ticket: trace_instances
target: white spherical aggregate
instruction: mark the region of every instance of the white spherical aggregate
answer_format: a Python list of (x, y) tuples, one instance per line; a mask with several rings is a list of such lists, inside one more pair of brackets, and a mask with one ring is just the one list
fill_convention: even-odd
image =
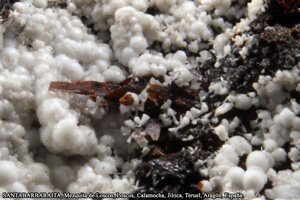
[(248, 154), (250, 153), (252, 149), (251, 145), (247, 141), (246, 139), (240, 136), (233, 136), (235, 137), (231, 137), (228, 141), (228, 142), (235, 150), (238, 154), (239, 156), (243, 156), (244, 154)]
[(243, 181), (245, 172), (242, 168), (235, 166), (237, 167), (233, 167), (226, 173), (225, 177), (230, 183), (231, 181), (232, 187), (237, 188), (241, 188), (243, 184)]
[(1, 161), (0, 162), (0, 184), (1, 186), (5, 186), (5, 185), (13, 183), (18, 180), (19, 173), (18, 169), (14, 163), (10, 161), (7, 161), (3, 160)]
[(36, 7), (41, 8), (46, 8), (47, 6), (47, 0), (34, 0), (33, 3)]
[(290, 109), (286, 108), (282, 110), (279, 115), (281, 122), (284, 126), (291, 127), (293, 126), (293, 121), (295, 117), (295, 115)]
[(216, 155), (215, 161), (217, 165), (223, 165), (236, 166), (238, 164), (239, 160), (239, 158), (233, 147), (230, 145), (225, 145), (227, 144), (223, 145), (220, 151), (217, 156)]
[(7, 191), (16, 192), (28, 192), (27, 188), (20, 182), (16, 181), (18, 182), (15, 182), (12, 184), (7, 188), (9, 190)]
[(148, 46), (147, 41), (144, 37), (138, 36), (133, 36), (130, 40), (129, 45), (134, 51), (138, 53), (142, 53), (145, 52), (145, 51), (147, 47)]
[(266, 172), (271, 166), (269, 165), (272, 163), (270, 163), (268, 158), (265, 152), (261, 151), (252, 151), (247, 157), (246, 164), (247, 168), (254, 166), (257, 167), (261, 168), (262, 170)]
[(248, 190), (252, 189), (256, 192), (258, 192), (263, 188), (267, 181), (267, 177), (265, 173), (264, 173), (262, 169), (254, 166), (250, 167), (246, 170), (244, 175), (243, 182), (244, 189)]
[(275, 161), (278, 162), (282, 162), (286, 160), (287, 153), (286, 152), (283, 148), (279, 148), (275, 149), (272, 153), (272, 155)]
[(79, 147), (81, 145), (82, 141), (83, 138), (79, 137), (81, 136), (78, 132), (77, 130), (76, 121), (75, 121), (71, 119), (64, 119), (59, 122), (54, 130), (53, 137), (54, 142), (58, 143), (57, 144), (62, 146), (66, 148), (67, 149), (75, 149)]

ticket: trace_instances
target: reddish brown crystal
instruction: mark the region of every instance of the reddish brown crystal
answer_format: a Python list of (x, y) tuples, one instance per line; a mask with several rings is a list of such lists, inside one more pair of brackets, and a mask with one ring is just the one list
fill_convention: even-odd
[(132, 95), (133, 94), (127, 93), (119, 99), (120, 104), (127, 106), (130, 106), (134, 103), (134, 99)]
[(55, 82), (51, 82), (49, 89), (51, 91), (60, 91), (79, 94), (89, 95), (93, 101), (96, 101), (96, 97), (101, 97), (102, 99), (99, 105), (101, 107), (105, 107), (112, 110), (117, 110), (120, 104), (127, 106), (134, 104), (134, 99), (132, 95), (127, 92), (139, 94), (146, 88), (148, 95), (148, 99), (145, 103), (145, 107), (146, 111), (157, 113), (159, 112), (161, 106), (165, 101), (170, 100), (175, 104), (173, 108), (176, 112), (179, 111), (179, 113), (184, 112), (200, 102), (198, 95), (199, 91), (190, 89), (185, 87), (178, 87), (177, 85), (173, 84), (166, 86), (161, 85), (157, 84), (148, 83), (149, 80), (146, 78), (142, 78), (130, 77), (118, 84), (105, 82), (88, 81), (76, 80), (68, 82), (60, 81)]

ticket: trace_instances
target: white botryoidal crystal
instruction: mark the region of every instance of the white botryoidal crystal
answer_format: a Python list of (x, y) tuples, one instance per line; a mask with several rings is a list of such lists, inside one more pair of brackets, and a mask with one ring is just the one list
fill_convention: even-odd
[(0, 162), (0, 184), (2, 187), (6, 185), (11, 184), (18, 180), (19, 175), (19, 171), (14, 162), (10, 161), (2, 160)]
[(62, 75), (63, 75), (72, 80), (78, 80), (82, 79), (83, 73), (84, 72), (81, 65), (79, 64), (77, 60), (69, 58), (63, 54), (61, 54), (55, 57), (55, 58), (57, 65), (61, 71)]
[(247, 157), (246, 164), (247, 168), (254, 166), (260, 168), (264, 171), (266, 172), (271, 166), (272, 168), (273, 162), (273, 158), (268, 154), (264, 151), (252, 151)]
[(295, 147), (292, 147), (289, 152), (288, 155), (289, 158), (294, 162), (299, 161), (300, 160), (300, 156), (299, 149)]
[(300, 187), (299, 185), (300, 175), (299, 171), (292, 172), (294, 171), (291, 170), (283, 170), (276, 173), (274, 173), (272, 181), (274, 187), (265, 191), (265, 195), (269, 198), (291, 199), (297, 199), (299, 196), (299, 191)]
[(272, 153), (273, 158), (275, 162), (283, 162), (285, 161), (287, 157), (286, 158), (287, 154), (286, 151), (282, 148), (279, 148), (275, 149)]
[(7, 187), (8, 192), (9, 191), (20, 192), (28, 192), (27, 188), (22, 183), (17, 181), (18, 182), (15, 182)]
[(140, 53), (146, 52), (145, 51), (148, 46), (147, 41), (144, 37), (140, 36), (133, 36), (130, 40), (129, 45), (135, 52)]
[(251, 152), (252, 148), (252, 147), (246, 139), (240, 136), (234, 136), (232, 137), (228, 140), (228, 143), (234, 148), (236, 153), (240, 156), (242, 156), (246, 154), (249, 154)]
[(249, 190), (253, 190), (256, 192), (258, 192), (263, 189), (263, 188), (267, 181), (267, 177), (262, 168), (254, 166), (250, 166), (252, 167), (247, 168), (247, 169), (244, 174), (243, 181), (243, 183), (244, 189)]
[(263, 143), (264, 148), (266, 151), (271, 152), (275, 150), (278, 146), (277, 142), (273, 139), (265, 139)]
[(79, 133), (76, 120), (75, 120), (71, 118), (67, 118), (59, 121), (53, 132), (53, 142), (58, 143), (56, 144), (66, 149), (76, 149), (81, 147), (79, 146), (85, 145), (85, 138)]
[(229, 182), (229, 184), (230, 188), (237, 189), (242, 189), (244, 176), (245, 172), (242, 168), (235, 166), (236, 167), (232, 167), (226, 174), (224, 178), (225, 182)]
[(293, 125), (293, 121), (295, 117), (295, 115), (290, 109), (286, 108), (282, 110), (279, 115), (281, 123), (285, 126), (288, 127), (292, 127)]
[(123, 71), (116, 66), (109, 66), (111, 67), (107, 67), (107, 69), (103, 71), (103, 72), (102, 76), (103, 75), (105, 79), (105, 81), (116, 83), (118, 83), (124, 80), (125, 78)]
[(215, 158), (214, 160), (215, 160), (216, 165), (221, 165), (236, 166), (238, 164), (239, 160), (239, 158), (233, 147), (230, 145), (226, 144), (222, 146), (219, 152)]
[(55, 98), (45, 100), (40, 108), (39, 107), (38, 113), (41, 123), (46, 126), (41, 130), (41, 140), (43, 144), (53, 151), (64, 152), (67, 154), (89, 154), (94, 144), (95, 146), (97, 142), (95, 136), (94, 130), (89, 127), (85, 126), (78, 126), (78, 120), (75, 112), (68, 110), (69, 105), (66, 101)]
[[(113, 47), (117, 55), (120, 55), (119, 59), (121, 63), (128, 64), (131, 59), (138, 57), (138, 54), (143, 53), (146, 49), (149, 43), (150, 43), (157, 38), (158, 34), (159, 27), (158, 23), (154, 20), (153, 16), (147, 15), (145, 13), (138, 11), (131, 7), (124, 7), (117, 10), (115, 14), (115, 24), (110, 27), (112, 33), (111, 35), (113, 43)], [(137, 23), (139, 27), (135, 26)]]
[(34, 5), (39, 8), (46, 8), (47, 6), (47, 0), (34, 0), (33, 2), (33, 6)]

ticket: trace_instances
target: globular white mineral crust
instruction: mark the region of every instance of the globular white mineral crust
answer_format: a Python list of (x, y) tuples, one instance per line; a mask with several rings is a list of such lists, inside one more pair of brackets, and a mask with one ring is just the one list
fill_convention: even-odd
[[(120, 112), (114, 113), (99, 107), (104, 100), (100, 97), (96, 97), (94, 102), (89, 96), (49, 91), (49, 86), (52, 81), (66, 81), (79, 80), (118, 83), (133, 75), (138, 79), (149, 77), (150, 83), (165, 87), (175, 84), (175, 86), (198, 90), (200, 101), (181, 114), (174, 109), (174, 103), (170, 98), (160, 105), (158, 117), (160, 124), (151, 125), (152, 129), (167, 128), (168, 133), (180, 135), (180, 131), (192, 126), (203, 127), (210, 127), (209, 132), (222, 144), (220, 149), (204, 160), (200, 159), (194, 163), (201, 177), (202, 192), (241, 192), (247, 200), (255, 197), (263, 199), (287, 198), (296, 199), (300, 197), (300, 155), (300, 107), (297, 99), (291, 99), (290, 91), (300, 91), (299, 67), (295, 66), (290, 69), (278, 70), (273, 76), (261, 75), (253, 85), (253, 91), (243, 94), (229, 88), (230, 82), (220, 77), (203, 88), (200, 70), (208, 74), (213, 73), (204, 65), (207, 61), (216, 60), (210, 67), (226, 71), (221, 65), (220, 61), (231, 53), (234, 46), (241, 47), (238, 53), (243, 59), (248, 56), (249, 50), (247, 45), (253, 38), (249, 35), (250, 25), (260, 13), (265, 12), (266, 2), (259, 0), (246, 1), (220, 0), (201, 0), (197, 1), (183, 0), (104, 0), (100, 1), (88, 0), (68, 0), (65, 5), (61, 1), (33, 0), (25, 0), (14, 3), (8, 19), (1, 21), (0, 32), (0, 195), (4, 192), (69, 192), (132, 193), (143, 187), (137, 180), (135, 170), (142, 164), (141, 155), (147, 155), (152, 149), (153, 145), (143, 127), (152, 122), (151, 115), (144, 113), (148, 92), (144, 89), (141, 93), (127, 92), (133, 99), (132, 105), (120, 105)], [(249, 112), (249, 118), (255, 113), (258, 118), (249, 120), (243, 116), (230, 116), (232, 110)], [(220, 101), (213, 105), (216, 109), (212, 110), (208, 98), (220, 97)], [(282, 163), (290, 163), (290, 169), (274, 170)], [(183, 143), (199, 138), (191, 134), (183, 138)], [(188, 146), (188, 150), (193, 153), (197, 150), (195, 146)], [(160, 131), (151, 136), (158, 140)], [(267, 189), (263, 189), (269, 180), (272, 184)], [(250, 133), (249, 129), (258, 131)], [(130, 114), (135, 115), (129, 119)]]

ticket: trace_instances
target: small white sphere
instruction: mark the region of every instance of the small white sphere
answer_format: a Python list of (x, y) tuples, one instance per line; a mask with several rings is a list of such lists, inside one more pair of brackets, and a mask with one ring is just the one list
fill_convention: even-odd
[(221, 165), (236, 166), (238, 164), (239, 160), (239, 158), (237, 154), (234, 150), (232, 146), (227, 144), (226, 144), (224, 145), (223, 145), (219, 153), (218, 154), (215, 158), (216, 165)]
[(289, 158), (294, 162), (296, 162), (300, 160), (300, 156), (299, 149), (298, 149), (294, 147), (292, 147), (289, 152), (288, 155)]
[(53, 56), (51, 54), (47, 53), (41, 53), (37, 54), (34, 54), (36, 60), (36, 64), (46, 64), (50, 66), (53, 66), (55, 64), (55, 60)]
[(110, 68), (104, 71), (103, 74), (103, 75), (105, 79), (105, 81), (109, 82), (118, 83), (124, 80), (125, 78), (125, 77), (121, 70), (115, 67), (110, 67)]
[(246, 109), (250, 108), (252, 104), (251, 105), (251, 100), (247, 95), (243, 94), (239, 94), (238, 96), (237, 94), (237, 98), (235, 102), (235, 107), (239, 109)]
[(272, 155), (275, 161), (280, 162), (284, 162), (286, 159), (287, 154), (285, 150), (282, 148), (279, 148), (275, 149), (272, 153)]
[(129, 46), (136, 52), (139, 53), (144, 53), (147, 48), (148, 44), (147, 43), (147, 39), (146, 41), (145, 37), (139, 36), (133, 36), (130, 40)]
[(50, 71), (50, 69), (49, 65), (45, 64), (38, 64), (34, 66), (34, 70), (33, 71), (35, 75), (40, 76), (41, 76), (46, 73)]
[(14, 163), (10, 161), (3, 160), (1, 161), (0, 162), (0, 186), (4, 186), (10, 184), (14, 182), (18, 179), (19, 174), (18, 169)]
[(249, 190), (255, 190), (253, 191), (258, 192), (263, 188), (267, 181), (267, 177), (266, 175), (261, 168), (253, 166), (246, 170), (246, 171), (244, 175), (243, 183), (244, 187), (244, 189)]
[(299, 140), (300, 138), (300, 132), (296, 131), (292, 131), (290, 134), (290, 137), (295, 141)]
[(79, 169), (77, 175), (79, 177), (83, 177), (87, 175), (88, 174), (93, 174), (95, 177), (95, 175), (94, 171), (92, 167), (88, 165), (85, 165)]
[(282, 110), (279, 115), (280, 120), (283, 125), (287, 127), (292, 127), (293, 125), (293, 121), (295, 117), (295, 115), (290, 109), (286, 108)]
[(28, 166), (28, 172), (29, 174), (35, 182), (35, 184), (46, 184), (50, 182), (50, 172), (49, 168), (45, 165), (40, 163), (33, 163), (29, 165)]
[(17, 2), (13, 4), (13, 9), (17, 11), (19, 13), (24, 13), (25, 9), (26, 11), (26, 6), (23, 4), (25, 3)]
[(9, 186), (7, 189), (12, 192), (26, 192), (28, 191), (26, 187), (21, 183), (17, 181), (10, 185)]
[(275, 170), (272, 168), (270, 168), (267, 172), (266, 174), (268, 179), (273, 182), (274, 182), (274, 178), (275, 179), (277, 175)]
[(278, 146), (277, 142), (273, 139), (265, 139), (263, 145), (265, 150), (269, 152), (271, 152), (277, 148)]
[(134, 74), (138, 76), (145, 76), (149, 74), (150, 74), (151, 70), (149, 64), (144, 63), (140, 65), (135, 65), (133, 69)]
[(64, 55), (65, 54), (61, 54), (57, 56), (56, 55), (55, 59), (57, 63), (58, 68), (61, 69), (61, 73), (65, 76), (70, 79), (77, 80), (82, 78), (84, 72), (82, 67), (78, 62), (78, 61), (69, 57)]
[(268, 159), (265, 152), (259, 151), (254, 151), (250, 153), (247, 158), (246, 163), (247, 168), (252, 167), (250, 166), (255, 166), (260, 168), (265, 171), (267, 171), (269, 168), (270, 167)]
[[(88, 173), (81, 177), (79, 177), (80, 181), (79, 186), (83, 187), (88, 185), (94, 182), (97, 177), (98, 179), (98, 176), (94, 174), (90, 173)], [(80, 188), (79, 192), (80, 191), (85, 191), (81, 189), (83, 188)]]
[(76, 5), (75, 4), (70, 2), (69, 4), (68, 2), (68, 5), (67, 10), (71, 13), (75, 12), (76, 10)]
[(82, 29), (81, 29), (77, 27), (73, 27), (69, 33), (70, 34), (70, 38), (74, 40), (78, 41), (82, 38), (83, 34)]
[(134, 58), (138, 57), (138, 55), (136, 51), (129, 47), (125, 47), (127, 48), (124, 48), (121, 54), (121, 59), (122, 63), (127, 65), (130, 61), (131, 60)]
[(295, 117), (293, 123), (293, 128), (299, 131), (300, 129), (300, 118), (299, 117)]
[(115, 166), (107, 162), (100, 162), (100, 164), (99, 162), (95, 168), (95, 172), (98, 174), (105, 175), (113, 174), (117, 171)]
[(32, 41), (32, 47), (36, 50), (43, 48), (45, 46), (45, 42), (37, 39), (37, 41), (36, 39), (33, 43)]
[(82, 78), (84, 72), (82, 67), (81, 66), (77, 61), (73, 60), (72, 61), (68, 63), (70, 64), (68, 66), (64, 66), (63, 71), (62, 69), (62, 74), (69, 78), (69, 79), (73, 80), (77, 80)]
[(97, 60), (95, 63), (97, 64), (95, 65), (97, 70), (101, 73), (105, 71), (105, 70), (109, 68), (109, 63), (103, 60)]
[(1, 60), (3, 67), (7, 67), (8, 68), (12, 67), (16, 64), (18, 60), (20, 55), (17, 49), (12, 47), (6, 47), (8, 48), (4, 48), (1, 53)]
[(104, 145), (113, 146), (114, 142), (114, 138), (112, 136), (108, 135), (105, 135), (101, 137), (99, 143)]
[(39, 8), (46, 8), (47, 6), (47, 0), (34, 0), (33, 4), (35, 4), (33, 5)]
[(32, 69), (35, 64), (35, 59), (34, 55), (30, 52), (25, 52), (21, 54), (19, 61), (18, 61), (20, 65), (24, 66), (30, 69), (31, 67)]
[(63, 147), (66, 149), (74, 149), (78, 148), (81, 144), (83, 139), (77, 129), (78, 129), (77, 125), (76, 124), (77, 122), (71, 118), (68, 118), (61, 120), (57, 125), (53, 133), (53, 139), (58, 145)]
[(236, 188), (241, 188), (243, 184), (243, 180), (245, 172), (242, 168), (236, 166), (234, 167), (233, 167), (226, 173), (225, 178), (231, 182), (233, 187)]
[(167, 70), (165, 66), (161, 64), (157, 65), (158, 64), (153, 64), (149, 67), (151, 67), (151, 72), (155, 77), (162, 76), (166, 74)]
[(228, 142), (235, 150), (238, 154), (239, 156), (243, 156), (245, 154), (249, 154), (251, 152), (252, 148), (252, 147), (246, 139), (240, 136), (233, 136), (235, 137), (231, 137), (228, 141)]

